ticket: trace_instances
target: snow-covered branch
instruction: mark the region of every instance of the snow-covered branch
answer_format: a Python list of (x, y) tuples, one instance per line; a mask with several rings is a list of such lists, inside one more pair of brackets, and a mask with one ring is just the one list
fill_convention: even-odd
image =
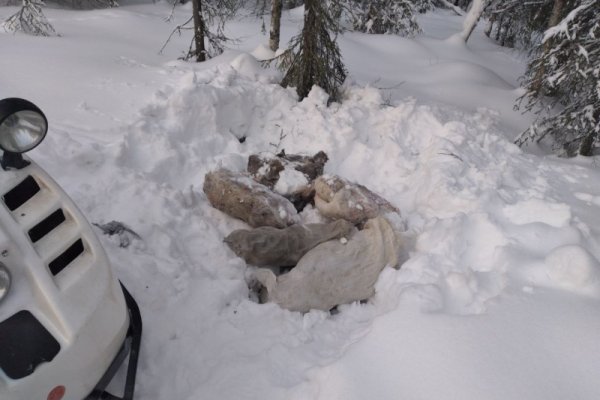
[(22, 8), (6, 20), (3, 24), (4, 29), (9, 32), (21, 32), (36, 36), (57, 36), (58, 34), (43, 13), (41, 7), (44, 3), (40, 0), (23, 0)]

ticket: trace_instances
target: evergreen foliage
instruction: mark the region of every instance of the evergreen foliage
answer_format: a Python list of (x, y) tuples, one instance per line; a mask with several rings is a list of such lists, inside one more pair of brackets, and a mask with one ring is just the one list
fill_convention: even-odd
[(264, 17), (268, 12), (270, 1), (268, 0), (255, 0), (253, 5), (252, 6), (253, 10), (253, 14), (260, 17)]
[(92, 9), (103, 8), (107, 8), (118, 7), (118, 0), (51, 0), (47, 3), (54, 3), (67, 8), (83, 10)]
[(338, 24), (331, 15), (328, 5), (320, 0), (305, 0), (304, 24), (301, 34), (292, 38), (288, 49), (281, 57), (280, 68), (286, 72), (281, 84), (283, 87), (294, 86), (301, 100), (307, 96), (314, 85), (318, 85), (330, 95), (329, 101), (339, 101), (341, 96), (340, 89), (346, 77), (346, 70), (343, 64), (340, 51), (335, 39), (339, 31)]
[(302, 0), (283, 0), (283, 9), (292, 9), (300, 6), (304, 4), (304, 1)]
[[(355, 30), (362, 32), (377, 34), (397, 34), (403, 36), (413, 36), (421, 31), (416, 21), (413, 2), (406, 0), (352, 0), (355, 5), (353, 15), (353, 25)], [(424, 6), (424, 1), (419, 3)]]
[(469, 7), (472, 2), (472, 0), (454, 0), (450, 2), (452, 3), (452, 4), (462, 9), (462, 10), (467, 11)]
[[(42, 8), (46, 3), (42, 0), (22, 0), (22, 6), (20, 10), (8, 18), (2, 25), (7, 32), (21, 32), (36, 36), (59, 36), (54, 28), (47, 19), (43, 13)], [(118, 7), (118, 0), (50, 0), (49, 3), (55, 4), (60, 6), (75, 9), (87, 9), (113, 7)], [(8, 1), (5, 5), (13, 5), (13, 1)], [(15, 6), (19, 2), (14, 2)]]
[(434, 0), (414, 0), (410, 2), (413, 4), (413, 9), (419, 13), (424, 13), (428, 11), (430, 11), (436, 8), (436, 3), (438, 3)]
[(554, 139), (555, 146), (562, 155), (571, 156), (576, 154), (591, 155), (595, 145), (600, 142), (600, 11), (600, 0), (582, 0), (580, 6), (571, 11), (558, 25), (547, 30), (541, 43), (537, 46), (535, 56), (531, 61), (523, 83), (528, 92), (520, 99), (524, 104), (525, 110), (537, 112), (538, 116), (536, 123), (518, 139), (517, 143), (521, 145), (530, 140), (538, 140), (548, 135)]
[(41, 7), (44, 4), (38, 0), (23, 0), (22, 7), (19, 11), (8, 18), (3, 24), (4, 29), (9, 32), (21, 32), (32, 35), (39, 36), (54, 36), (58, 35), (43, 13)]
[[(519, 0), (492, 0), (486, 9), (484, 14), (488, 19), (489, 23), (486, 32), (488, 36), (495, 39), (500, 45), (528, 51), (533, 48), (540, 42), (544, 32), (549, 26), (556, 1), (552, 0), (525, 1)], [(556, 16), (557, 20), (554, 24), (563, 18), (576, 6), (577, 0), (560, 0), (564, 5)]]

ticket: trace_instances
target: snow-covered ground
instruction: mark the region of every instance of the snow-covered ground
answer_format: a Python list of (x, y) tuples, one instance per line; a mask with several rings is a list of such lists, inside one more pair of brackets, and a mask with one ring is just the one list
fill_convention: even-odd
[[(140, 303), (145, 327), (137, 393), (143, 400), (250, 399), (342, 400), (387, 399), (453, 399), (594, 400), (600, 398), (600, 261), (600, 170), (594, 159), (560, 159), (518, 149), (511, 140), (527, 126), (531, 117), (513, 111), (518, 78), (524, 69), (524, 58), (489, 41), (478, 28), (467, 46), (444, 40), (461, 29), (462, 18), (442, 11), (420, 17), (424, 34), (415, 39), (346, 33), (339, 40), (350, 75), (344, 103), (326, 107), (326, 96), (317, 88), (300, 104), (293, 90), (277, 86), (278, 72), (261, 69), (253, 55), (261, 54), (267, 39), (260, 31), (261, 21), (248, 17), (230, 24), (229, 33), (240, 41), (222, 56), (201, 65), (175, 60), (189, 44), (189, 36), (173, 39), (162, 55), (157, 53), (176, 23), (187, 19), (189, 5), (176, 10), (174, 22), (166, 23), (170, 5), (159, 3), (92, 11), (44, 10), (61, 37), (40, 38), (0, 33), (0, 98), (17, 96), (30, 99), (46, 112), (51, 126), (47, 140), (31, 155), (61, 183), (92, 222), (124, 221), (144, 238), (123, 250), (112, 239), (101, 236), (116, 272)], [(201, 189), (205, 173), (219, 166), (244, 170), (248, 154), (284, 149), (289, 153), (326, 151), (330, 158), (325, 170), (366, 185), (401, 209), (405, 227), (405, 261), (399, 270), (385, 269), (378, 280), (376, 296), (367, 303), (342, 306), (336, 315), (314, 311), (303, 315), (250, 301), (245, 279), (249, 268), (222, 243), (224, 236), (245, 225), (210, 207)], [(301, 26), (302, 10), (284, 13), (283, 44)], [(0, 20), (14, 13), (15, 7), (0, 8)], [(318, 218), (313, 209), (302, 213), (306, 221)]]

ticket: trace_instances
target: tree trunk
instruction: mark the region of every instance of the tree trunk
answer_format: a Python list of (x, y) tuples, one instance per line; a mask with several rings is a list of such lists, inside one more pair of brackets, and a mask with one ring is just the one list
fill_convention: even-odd
[(271, 20), (269, 46), (272, 51), (277, 51), (279, 47), (280, 39), (280, 32), (282, 9), (282, 4), (283, 0), (272, 0)]
[(579, 150), (579, 154), (583, 156), (591, 156), (592, 154), (592, 148), (594, 141), (595, 136), (593, 131), (592, 131), (586, 135), (583, 139), (580, 145)]
[(485, 7), (487, 2), (486, 0), (473, 0), (471, 7), (465, 19), (463, 26), (463, 30), (461, 34), (461, 37), (466, 44), (476, 26), (478, 21), (483, 13)]
[(194, 27), (194, 38), (195, 44), (196, 62), (202, 62), (206, 61), (206, 55), (204, 39), (205, 26), (204, 21), (202, 14), (202, 0), (192, 0), (193, 15)]
[[(592, 156), (593, 150), (593, 146), (595, 141), (598, 136), (597, 131), (596, 133), (592, 127), (581, 143), (579, 149), (579, 154), (583, 156)], [(593, 114), (593, 119), (597, 122), (600, 118), (600, 109), (596, 109), (596, 110)]]
[(494, 21), (495, 23), (496, 16), (494, 13), (490, 18), (484, 32), (487, 37), (491, 37), (491, 33), (493, 29)]
[(302, 73), (302, 84), (297, 87), (297, 92), (301, 99), (306, 98), (315, 82), (314, 64), (317, 59), (317, 46), (318, 40), (317, 36), (319, 32), (317, 24), (317, 18), (318, 0), (306, 0), (305, 4), (304, 25), (302, 35), (302, 47), (305, 60), (312, 60), (312, 62), (305, 64)]
[[(561, 20), (565, 4), (565, 0), (555, 0), (553, 6), (552, 12), (548, 22), (547, 30), (557, 25)], [(534, 92), (539, 93), (541, 90), (545, 73), (545, 69), (543, 63), (536, 72), (533, 82), (532, 87)], [(543, 54), (547, 54), (550, 50), (552, 46), (551, 40), (547, 40), (544, 44), (543, 49)]]
[(556, 26), (561, 20), (565, 4), (565, 0), (555, 0), (553, 7), (552, 13), (549, 20), (548, 27), (549, 28)]
[(500, 14), (500, 19), (497, 25), (496, 35), (495, 36), (495, 40), (498, 42), (500, 39), (501, 32), (504, 22), (504, 14)]
[(508, 21), (505, 20), (505, 26), (502, 32), (501, 40), (500, 41), (500, 45), (504, 47), (509, 47), (508, 44), (507, 40), (509, 39), (511, 32), (510, 25), (511, 27), (511, 19), (512, 18), (508, 17)]

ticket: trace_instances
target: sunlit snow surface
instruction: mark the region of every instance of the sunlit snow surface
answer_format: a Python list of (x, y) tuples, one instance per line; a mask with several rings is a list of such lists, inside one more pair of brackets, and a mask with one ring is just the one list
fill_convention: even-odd
[[(425, 34), (415, 40), (348, 33), (339, 39), (350, 74), (344, 103), (326, 107), (326, 95), (316, 88), (305, 101), (297, 103), (294, 91), (277, 86), (278, 72), (262, 69), (250, 54), (266, 54), (260, 22), (250, 17), (230, 24), (230, 35), (241, 39), (232, 50), (202, 66), (175, 60), (188, 45), (190, 36), (175, 37), (161, 56), (157, 53), (176, 23), (188, 18), (189, 4), (176, 12), (174, 22), (164, 23), (170, 5), (161, 3), (94, 11), (45, 10), (61, 37), (39, 38), (0, 33), (0, 97), (19, 96), (32, 100), (47, 112), (51, 127), (47, 140), (31, 155), (59, 181), (93, 222), (124, 221), (144, 238), (121, 250), (117, 241), (102, 237), (116, 273), (140, 302), (145, 326), (137, 392), (141, 400), (315, 399), (324, 400), (405, 399), (594, 400), (600, 398), (600, 246), (600, 171), (596, 161), (587, 159), (566, 160), (524, 152), (511, 142), (531, 118), (513, 110), (518, 76), (524, 71), (523, 57), (496, 46), (477, 29), (467, 46), (444, 40), (462, 28), (461, 18), (444, 11), (420, 17)], [(224, 236), (245, 225), (211, 208), (201, 190), (205, 173), (219, 166), (242, 171), (250, 153), (283, 150), (289, 153), (326, 151), (330, 158), (325, 171), (363, 184), (387, 198), (401, 210), (405, 229), (405, 261), (400, 270), (385, 269), (377, 284), (377, 295), (366, 304), (343, 305), (337, 315), (314, 311), (305, 315), (251, 302), (244, 278), (249, 268), (222, 243)], [(303, 12), (284, 13), (284, 41), (297, 31)], [(308, 222), (319, 218), (310, 208), (301, 215)], [(14, 7), (0, 8), (0, 20), (16, 11)]]

